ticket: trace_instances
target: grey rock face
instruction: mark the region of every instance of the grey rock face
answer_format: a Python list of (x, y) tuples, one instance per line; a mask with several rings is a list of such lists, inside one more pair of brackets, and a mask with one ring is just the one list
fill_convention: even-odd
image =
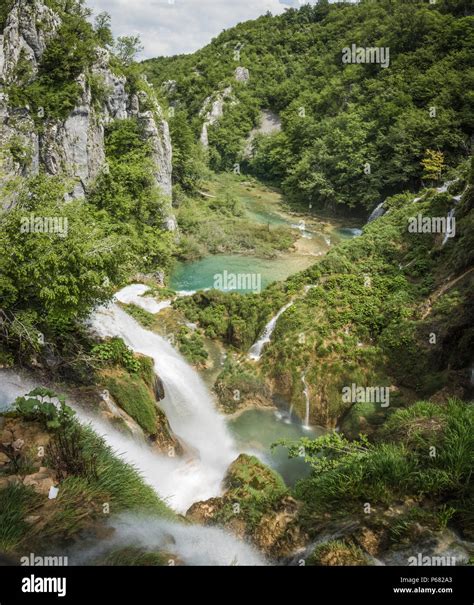
[(209, 146), (208, 133), (208, 127), (214, 125), (223, 117), (225, 100), (232, 95), (232, 87), (229, 86), (222, 91), (218, 91), (211, 96), (206, 98), (200, 113), (200, 116), (204, 118), (204, 122), (202, 128), (200, 140), (202, 145), (207, 148)]
[(81, 88), (81, 99), (66, 120), (62, 122), (50, 122), (45, 125), (44, 132), (41, 138), (41, 160), (47, 171), (53, 175), (62, 173), (73, 178), (76, 182), (70, 197), (83, 197), (89, 183), (96, 178), (105, 161), (104, 144), (104, 129), (92, 105), (90, 90), (86, 83), (85, 76), (81, 75), (78, 80)]
[(240, 66), (238, 66), (235, 70), (234, 74), (235, 78), (236, 81), (241, 82), (247, 82), (250, 78), (250, 74), (248, 69), (244, 67)]
[[(7, 151), (3, 167), (9, 178), (13, 176), (29, 176), (38, 172), (40, 163), (50, 175), (63, 174), (71, 178), (74, 184), (67, 199), (82, 197), (105, 165), (104, 126), (114, 120), (135, 118), (141, 123), (145, 140), (150, 142), (155, 168), (154, 172), (156, 183), (163, 193), (165, 200), (163, 215), (163, 224), (166, 229), (176, 230), (176, 223), (171, 206), (172, 174), (172, 148), (168, 125), (150, 87), (149, 92), (130, 95), (126, 89), (126, 78), (113, 73), (110, 67), (108, 50), (98, 48), (96, 61), (91, 70), (93, 76), (101, 79), (106, 93), (101, 108), (94, 104), (86, 75), (82, 74), (77, 80), (80, 90), (80, 96), (74, 109), (65, 120), (43, 120), (41, 136), (37, 132), (28, 107), (18, 110), (9, 106), (7, 95), (2, 90), (2, 85), (14, 82), (16, 66), (19, 60), (27, 60), (31, 66), (32, 78), (36, 74), (39, 62), (49, 42), (57, 33), (61, 20), (42, 0), (17, 0), (8, 18), (4, 32), (0, 37), (0, 144), (2, 149), (10, 150), (14, 146), (16, 151), (15, 156)], [(25, 159), (21, 159), (24, 147)]]
[(104, 107), (105, 121), (110, 121), (114, 119), (124, 119), (128, 117), (129, 111), (128, 111), (130, 100), (125, 88), (126, 82), (125, 76), (118, 76), (111, 71), (109, 65), (109, 53), (104, 49), (97, 49), (97, 60), (92, 70), (93, 74), (101, 78), (104, 86), (107, 91)]
[(12, 78), (19, 59), (25, 59), (30, 63), (33, 73), (36, 73), (38, 64), (46, 48), (47, 44), (55, 35), (60, 25), (61, 21), (57, 14), (44, 4), (43, 0), (18, 0), (14, 5), (8, 17), (2, 40), (3, 58), (0, 62), (0, 76), (6, 83)]

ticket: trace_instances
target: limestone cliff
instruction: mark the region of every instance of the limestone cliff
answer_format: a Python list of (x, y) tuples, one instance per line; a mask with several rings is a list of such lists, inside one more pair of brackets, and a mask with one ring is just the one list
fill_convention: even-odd
[[(71, 179), (70, 197), (83, 197), (102, 169), (106, 169), (104, 127), (112, 121), (134, 117), (142, 124), (143, 138), (150, 143), (155, 168), (154, 173), (157, 185), (162, 191), (166, 200), (163, 212), (164, 227), (173, 231), (176, 225), (171, 206), (172, 148), (168, 125), (151, 87), (144, 81), (141, 91), (129, 93), (126, 76), (115, 74), (111, 67), (109, 52), (99, 46), (95, 51), (95, 61), (87, 73), (81, 73), (76, 80), (79, 92), (76, 105), (65, 119), (53, 119), (45, 115), (41, 107), (36, 113), (27, 105), (23, 107), (13, 106), (8, 95), (9, 86), (21, 83), (19, 72), (27, 69), (30, 82), (35, 79), (44, 53), (50, 41), (60, 34), (61, 18), (41, 0), (16, 0), (7, 18), (3, 33), (0, 37), (0, 141), (3, 177), (28, 176), (36, 174), (41, 168), (51, 175), (61, 174)], [(91, 78), (99, 82), (104, 93), (98, 102), (92, 97)]]

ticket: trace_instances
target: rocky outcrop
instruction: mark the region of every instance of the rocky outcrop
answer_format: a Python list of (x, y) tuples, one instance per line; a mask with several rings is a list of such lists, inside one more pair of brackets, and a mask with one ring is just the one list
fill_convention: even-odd
[[(168, 125), (151, 87), (145, 82), (143, 87), (149, 89), (133, 94), (128, 93), (126, 76), (114, 74), (110, 66), (108, 50), (96, 48), (96, 60), (89, 74), (82, 73), (76, 81), (80, 92), (76, 106), (64, 120), (53, 120), (45, 118), (38, 130), (29, 108), (15, 109), (10, 106), (6, 92), (2, 87), (15, 81), (18, 63), (27, 61), (29, 65), (29, 79), (34, 79), (40, 62), (50, 40), (57, 34), (61, 21), (60, 17), (40, 0), (17, 0), (9, 14), (4, 32), (0, 39), (0, 147), (6, 151), (3, 166), (7, 178), (37, 174), (41, 165), (51, 175), (63, 175), (70, 178), (72, 183), (68, 198), (77, 198), (85, 195), (101, 170), (106, 169), (104, 137), (104, 127), (113, 120), (135, 118), (140, 122), (145, 140), (149, 142), (152, 154), (156, 184), (163, 194), (163, 221), (165, 229), (176, 230), (176, 224), (171, 205), (172, 173), (172, 148)], [(96, 78), (105, 92), (99, 103), (92, 97), (89, 76)], [(37, 121), (44, 116), (34, 116)]]
[(8, 18), (3, 34), (0, 38), (0, 79), (7, 83), (13, 79), (19, 60), (27, 60), (34, 75), (37, 71), (39, 63), (48, 43), (56, 34), (61, 22), (60, 17), (41, 0), (18, 0), (13, 6)]
[(88, 186), (98, 175), (105, 161), (104, 138), (104, 127), (92, 104), (91, 92), (84, 75), (80, 75), (78, 81), (81, 91), (81, 97), (74, 109), (64, 122), (46, 122), (43, 133), (40, 138), (40, 161), (50, 175), (55, 175), (60, 173), (72, 178), (75, 184), (70, 197), (80, 197), (85, 195)]
[(291, 555), (294, 551), (303, 547), (307, 538), (298, 521), (300, 504), (289, 495), (280, 476), (274, 471), (264, 465), (254, 457), (242, 454), (230, 465), (224, 480), (225, 491), (223, 496), (193, 504), (187, 512), (186, 517), (194, 522), (206, 525), (222, 525), (240, 538), (250, 540), (260, 549), (272, 558), (282, 559)]
[(244, 67), (240, 66), (239, 66), (235, 69), (234, 76), (236, 81), (246, 83), (250, 78), (250, 74), (248, 69)]
[(255, 138), (259, 135), (270, 135), (281, 131), (282, 126), (280, 118), (277, 114), (269, 110), (261, 110), (260, 121), (259, 126), (253, 129), (250, 133), (246, 142), (244, 152), (244, 158), (250, 158), (253, 154), (253, 145)]
[(232, 87), (229, 86), (222, 91), (219, 91), (206, 98), (200, 113), (200, 117), (204, 118), (200, 139), (202, 145), (207, 148), (209, 146), (208, 131), (209, 126), (213, 126), (215, 124), (222, 118), (224, 111), (224, 106), (226, 99), (230, 98), (232, 94)]

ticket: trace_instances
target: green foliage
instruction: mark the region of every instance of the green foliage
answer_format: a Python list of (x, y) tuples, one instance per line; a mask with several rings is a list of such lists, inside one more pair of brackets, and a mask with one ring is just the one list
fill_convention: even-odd
[(100, 42), (104, 46), (113, 46), (114, 40), (111, 28), (111, 18), (110, 14), (105, 11), (98, 14), (95, 18), (94, 23), (94, 28), (97, 36)]
[[(230, 170), (236, 161), (261, 177), (280, 183), (289, 198), (320, 208), (332, 208), (340, 204), (365, 211), (392, 193), (416, 187), (423, 175), (422, 160), (426, 149), (435, 149), (444, 155), (446, 166), (452, 166), (463, 156), (472, 123), (472, 96), (465, 94), (473, 43), (473, 17), (461, 8), (463, 3), (427, 3), (381, 2), (335, 3), (302, 6), (299, 10), (290, 9), (280, 16), (265, 15), (255, 20), (242, 23), (221, 33), (208, 45), (194, 54), (148, 60), (143, 63), (143, 69), (158, 88), (166, 81), (175, 80), (177, 84), (167, 92), (169, 102), (187, 113), (197, 141), (201, 129), (203, 100), (232, 84), (232, 98), (225, 101), (223, 118), (209, 128), (209, 158), (212, 168)], [(281, 133), (256, 138), (253, 158), (243, 158), (244, 139), (256, 123), (259, 109), (271, 109), (281, 116), (283, 129)], [(376, 64), (342, 64), (342, 49), (355, 41), (359, 47), (390, 47), (390, 65), (387, 70)], [(235, 82), (234, 70), (239, 65), (250, 69), (250, 80), (245, 83)], [(431, 107), (436, 107), (436, 118), (430, 116)], [(234, 54), (238, 43), (241, 47), (240, 56)]]
[(105, 373), (103, 379), (104, 384), (118, 405), (128, 414), (150, 435), (156, 434), (157, 430), (157, 418), (156, 403), (152, 393), (150, 390), (139, 377), (131, 375), (125, 372), (113, 373)]
[(425, 156), (422, 161), (423, 170), (423, 177), (429, 180), (434, 181), (440, 181), (441, 175), (444, 165), (444, 157), (443, 153), (432, 149), (427, 149)]
[[(105, 302), (112, 293), (114, 285), (120, 282), (126, 272), (130, 270), (133, 253), (127, 245), (128, 239), (111, 232), (110, 223), (105, 215), (96, 212), (79, 200), (63, 204), (67, 185), (60, 179), (41, 175), (26, 182), (20, 187), (18, 203), (0, 217), (0, 295), (4, 317), (0, 335), (7, 348), (25, 357), (41, 348), (40, 334), (44, 334), (44, 341), (60, 339), (97, 304)], [(51, 219), (62, 223), (62, 232), (54, 232), (45, 221)], [(31, 220), (35, 231), (35, 220), (40, 220), (41, 231), (31, 232)]]
[(191, 363), (201, 365), (205, 364), (208, 358), (208, 354), (205, 348), (202, 336), (196, 331), (191, 331), (186, 327), (184, 326), (180, 328), (178, 335), (178, 343), (180, 351)]
[(202, 150), (195, 140), (193, 132), (189, 124), (187, 113), (183, 111), (176, 111), (169, 119), (170, 133), (173, 145), (173, 183), (187, 193), (195, 193), (201, 185), (202, 178), (206, 173), (205, 159)]
[(190, 321), (199, 323), (209, 338), (220, 338), (223, 342), (244, 350), (248, 349), (257, 338), (266, 323), (281, 302), (281, 294), (277, 292), (274, 300), (264, 300), (257, 295), (251, 294), (244, 295), (236, 293), (226, 293), (215, 290), (195, 293), (192, 297), (180, 298), (173, 302), (173, 306), (183, 312)]
[(248, 534), (256, 527), (264, 514), (270, 510), (287, 493), (287, 489), (281, 476), (261, 463), (258, 459), (253, 456), (241, 454), (237, 460), (230, 466), (225, 479), (225, 486), (228, 490), (223, 503), (214, 520), (220, 523), (225, 523), (235, 517), (234, 505), (238, 502), (240, 510), (239, 514), (245, 522)]
[(0, 32), (3, 32), (4, 29), (6, 24), (7, 18), (9, 14), (14, 3), (14, 0), (5, 0), (0, 6)]
[(80, 74), (88, 71), (94, 62), (97, 38), (90, 24), (85, 20), (81, 14), (67, 13), (61, 13), (62, 21), (57, 33), (48, 44), (40, 62), (37, 77), (31, 81), (22, 72), (20, 67), (17, 74), (16, 81), (8, 88), (10, 103), (14, 106), (22, 107), (26, 105), (30, 106), (34, 115), (38, 115), (39, 108), (43, 108), (46, 117), (56, 119), (63, 119), (72, 111), (78, 100), (81, 91), (80, 86), (76, 80)]
[(151, 328), (155, 325), (156, 321), (156, 317), (151, 313), (140, 307), (132, 303), (124, 306), (128, 314), (132, 316), (135, 319), (142, 325), (147, 328)]
[(99, 175), (88, 198), (89, 203), (99, 209), (106, 212), (113, 222), (113, 231), (130, 239), (132, 249), (140, 259), (143, 266), (154, 270), (158, 267), (165, 269), (169, 266), (173, 247), (172, 235), (162, 229), (164, 200), (163, 195), (155, 183), (153, 162), (150, 145), (146, 141), (141, 128), (136, 119), (127, 119), (114, 122), (107, 128), (105, 141), (106, 145), (107, 168)]
[(0, 490), (0, 550), (5, 552), (13, 549), (27, 536), (32, 527), (25, 521), (25, 517), (34, 510), (38, 503), (39, 498), (32, 488), (22, 484), (14, 483)]
[(442, 505), (436, 510), (425, 509), (417, 507), (413, 508), (399, 518), (394, 524), (390, 526), (390, 540), (396, 544), (412, 542), (416, 537), (420, 524), (424, 527), (436, 532), (444, 530), (456, 511), (452, 506)]
[(144, 47), (141, 43), (140, 37), (136, 35), (130, 36), (122, 36), (117, 38), (117, 40), (114, 51), (119, 60), (125, 65), (129, 65), (134, 62), (136, 55), (143, 51)]
[(114, 337), (103, 343), (97, 344), (91, 351), (93, 356), (102, 361), (112, 365), (118, 365), (133, 373), (138, 373), (141, 369), (141, 361), (135, 357), (133, 351), (126, 345), (122, 339), (118, 337)]
[(309, 557), (306, 561), (307, 565), (326, 566), (345, 566), (368, 565), (369, 562), (362, 549), (355, 545), (341, 540), (332, 540), (317, 545)]
[[(468, 493), (472, 485), (471, 471), (474, 460), (474, 406), (452, 399), (447, 406), (421, 402), (405, 410), (398, 410), (389, 417), (376, 443), (369, 443), (365, 437), (350, 442), (338, 433), (323, 436), (315, 440), (304, 438), (289, 450), (291, 457), (303, 455), (313, 468), (311, 477), (298, 482), (295, 494), (306, 503), (306, 513), (310, 517), (340, 505), (356, 510), (365, 502), (388, 504), (398, 497), (409, 495), (455, 500)], [(446, 509), (439, 517), (440, 524), (446, 523), (456, 511)]]
[(265, 385), (260, 376), (258, 376), (254, 366), (249, 363), (236, 363), (231, 357), (227, 357), (225, 364), (223, 369), (215, 381), (214, 390), (219, 400), (220, 405), (226, 413), (233, 413), (250, 401), (261, 399), (267, 402), (270, 398), (269, 390)]
[(75, 414), (74, 410), (65, 404), (65, 397), (61, 395), (57, 395), (52, 391), (42, 387), (38, 387), (31, 391), (25, 397), (18, 397), (15, 402), (15, 411), (19, 413), (25, 420), (41, 422), (46, 429), (51, 430), (62, 429), (70, 425)]
[(80, 426), (76, 423), (69, 422), (68, 424), (62, 424), (47, 445), (45, 453), (45, 459), (47, 466), (53, 469), (55, 473), (56, 481), (61, 482), (71, 475), (88, 479), (93, 479), (97, 478), (97, 452), (86, 454), (84, 447), (84, 436)]

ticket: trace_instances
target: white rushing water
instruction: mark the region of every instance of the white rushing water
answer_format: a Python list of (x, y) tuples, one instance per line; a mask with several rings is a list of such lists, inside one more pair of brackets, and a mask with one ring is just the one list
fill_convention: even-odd
[(309, 388), (306, 379), (306, 373), (303, 373), (301, 377), (304, 387), (303, 391), (305, 398), (306, 407), (305, 412), (305, 418), (303, 428), (307, 429), (311, 429), (309, 422), (310, 409), (310, 405)]
[(384, 202), (379, 203), (370, 215), (367, 221), (367, 223), (369, 223), (384, 215), (385, 213)]
[(15, 400), (18, 397), (24, 395), (36, 387), (37, 385), (23, 376), (11, 370), (4, 369), (0, 369), (0, 412), (7, 410)]
[(195, 566), (219, 566), (242, 565), (260, 566), (268, 563), (255, 548), (222, 529), (195, 525), (180, 524), (158, 519), (155, 517), (139, 516), (128, 513), (114, 518), (112, 523), (115, 530), (112, 538), (95, 546), (91, 549), (85, 551), (71, 552), (71, 559), (74, 564), (82, 564), (111, 550), (128, 546), (138, 547), (146, 551), (161, 551), (178, 558), (181, 564)]
[(194, 455), (190, 461), (151, 454), (149, 459), (144, 455), (145, 450), (107, 426), (97, 427), (98, 420), (90, 420), (98, 432), (105, 435), (107, 441), (116, 449), (124, 452), (124, 458), (137, 466), (162, 497), (169, 498), (170, 505), (179, 512), (185, 511), (193, 502), (219, 495), (222, 481), (227, 468), (237, 455), (234, 445), (223, 418), (215, 409), (210, 393), (198, 374), (168, 342), (158, 335), (145, 329), (113, 302), (109, 307), (100, 307), (89, 320), (94, 332), (102, 337), (119, 336), (134, 351), (151, 357), (154, 361), (156, 372), (164, 384), (165, 398), (160, 403), (175, 434), (183, 440)]
[(265, 327), (264, 331), (262, 335), (252, 346), (249, 351), (248, 356), (251, 359), (257, 361), (261, 358), (264, 346), (271, 341), (271, 337), (276, 326), (278, 320), (281, 315), (289, 308), (293, 305), (293, 301), (288, 303), (278, 311), (278, 312), (268, 323)]
[[(452, 238), (452, 233), (447, 229), (442, 242), (442, 247), (446, 246), (445, 245), (448, 241), (451, 236)], [(448, 213), (447, 217), (448, 221), (447, 220), (448, 224), (451, 224), (451, 222), (455, 214), (455, 208), (452, 208)]]
[(145, 293), (150, 289), (148, 286), (141, 284), (134, 284), (124, 288), (115, 295), (115, 298), (120, 302), (124, 304), (134, 304), (151, 313), (156, 314), (162, 310), (171, 306), (171, 300), (162, 301), (158, 303), (153, 298), (144, 296)]

